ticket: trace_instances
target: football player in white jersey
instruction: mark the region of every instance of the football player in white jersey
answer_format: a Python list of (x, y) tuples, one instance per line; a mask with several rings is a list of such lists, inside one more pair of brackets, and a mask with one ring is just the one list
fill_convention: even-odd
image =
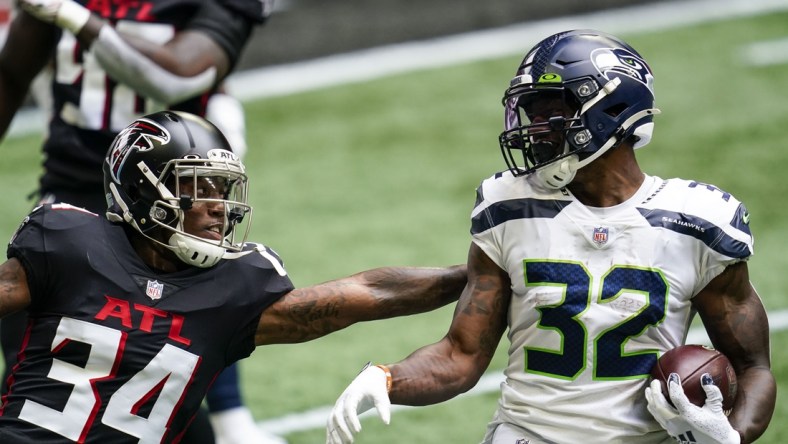
[[(764, 308), (749, 279), (747, 261), (754, 251), (747, 209), (730, 194), (710, 185), (687, 180), (661, 178), (645, 174), (638, 165), (634, 151), (650, 142), (655, 114), (652, 70), (634, 49), (614, 36), (592, 30), (575, 30), (552, 35), (529, 50), (504, 96), (505, 130), (498, 138), (508, 169), (481, 182), (472, 216), (472, 239), (468, 259), (468, 284), (457, 306), (448, 334), (439, 342), (422, 348), (397, 364), (366, 367), (340, 396), (327, 423), (327, 443), (349, 443), (361, 429), (357, 414), (374, 406), (386, 424), (390, 419), (390, 403), (420, 405), (442, 402), (472, 388), (486, 369), (505, 331), (509, 340), (509, 359), (498, 407), (484, 437), (484, 443), (657, 443), (680, 442), (733, 444), (752, 442), (764, 432), (774, 411), (776, 387), (770, 368), (768, 322)], [(740, 394), (729, 417), (722, 412), (720, 390), (712, 384), (703, 385), (708, 396), (705, 407), (684, 407), (686, 397), (680, 390), (670, 395), (681, 412), (670, 406), (657, 386), (649, 387), (649, 372), (661, 354), (685, 342), (694, 313), (699, 314), (714, 346), (730, 358), (738, 377)]]

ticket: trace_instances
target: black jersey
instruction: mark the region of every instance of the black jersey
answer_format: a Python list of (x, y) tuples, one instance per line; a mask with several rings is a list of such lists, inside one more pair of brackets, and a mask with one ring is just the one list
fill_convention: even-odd
[[(215, 89), (177, 104), (162, 104), (138, 94), (129, 87), (118, 83), (108, 76), (91, 51), (86, 48), (69, 32), (62, 32), (58, 41), (53, 66), (52, 94), (53, 104), (48, 136), (44, 144), (45, 158), (45, 172), (41, 180), (41, 189), (45, 192), (60, 190), (102, 190), (102, 173), (101, 164), (112, 141), (119, 131), (141, 115), (165, 109), (181, 110), (204, 117), (208, 97)], [(161, 44), (168, 42), (177, 32), (185, 30), (204, 32), (223, 48), (232, 64), (236, 62), (251, 33), (252, 26), (262, 20), (262, 15), (255, 15), (254, 9), (243, 5), (255, 4), (263, 15), (259, 0), (185, 0), (101, 1), (78, 0), (87, 8), (108, 21), (120, 34)]]
[(8, 393), (0, 409), (0, 443), (15, 442), (13, 436), (25, 437), (23, 442), (51, 443), (64, 441), (64, 437), (86, 443), (175, 442), (191, 420), (213, 380), (229, 364), (249, 355), (254, 350), (254, 335), (262, 311), (294, 287), (276, 255), (263, 245), (250, 244), (249, 253), (234, 260), (223, 260), (210, 269), (191, 268), (175, 273), (158, 273), (147, 267), (132, 249), (123, 224), (113, 224), (101, 216), (64, 204), (41, 206), (28, 216), (8, 247), (8, 256), (18, 258), (24, 266), (31, 296), (30, 320), (18, 361), (11, 374)]

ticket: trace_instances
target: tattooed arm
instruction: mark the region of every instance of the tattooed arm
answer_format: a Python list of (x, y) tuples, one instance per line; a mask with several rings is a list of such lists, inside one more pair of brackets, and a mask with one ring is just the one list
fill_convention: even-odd
[(729, 420), (734, 429), (740, 433), (743, 443), (749, 443), (758, 438), (766, 429), (774, 411), (776, 399), (776, 383), (770, 368), (769, 333), (768, 320), (765, 310), (759, 297), (749, 281), (747, 262), (741, 262), (730, 266), (712, 281), (693, 299), (693, 303), (699, 314), (714, 346), (729, 358), (737, 374), (738, 384), (738, 396)]
[(435, 309), (457, 300), (466, 282), (466, 266), (460, 265), (447, 268), (380, 268), (359, 273), (345, 278), (291, 291), (263, 312), (260, 319), (256, 336), (256, 345), (305, 342), (344, 328), (357, 322), (402, 316), (424, 312)]
[(18, 259), (12, 258), (0, 265), (0, 318), (7, 315), (26, 308), (30, 302), (30, 296), (25, 271)]
[(424, 405), (442, 402), (468, 390), (476, 384), (488, 365), (507, 326), (509, 301), (511, 296), (509, 275), (494, 263), (489, 258), (477, 245), (472, 243), (468, 257), (468, 281), (455, 310), (453, 320), (448, 333), (441, 341), (420, 349), (395, 365), (366, 367), (341, 394), (330, 413), (326, 427), (326, 444), (353, 443), (353, 435), (362, 431), (358, 415), (374, 407), (383, 422), (389, 424), (391, 403), (410, 405)]
[(507, 325), (507, 318), (510, 296), (510, 282), (508, 274), (489, 259), (487, 255), (475, 244), (471, 244), (468, 259), (468, 283), (457, 305), (449, 331), (442, 340), (418, 350), (399, 363), (390, 366), (393, 384), (389, 394), (392, 404), (424, 405), (442, 402), (468, 390), (474, 386), (488, 366)]

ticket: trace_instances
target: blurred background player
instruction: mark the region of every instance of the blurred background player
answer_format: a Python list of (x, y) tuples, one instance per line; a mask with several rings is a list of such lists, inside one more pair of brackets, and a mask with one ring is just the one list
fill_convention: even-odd
[[(509, 340), (508, 360), (497, 409), (483, 439), (484, 444), (611, 443), (667, 444), (677, 441), (701, 444), (753, 442), (766, 430), (775, 408), (776, 386), (770, 367), (769, 327), (765, 309), (749, 279), (748, 262), (754, 248), (746, 207), (730, 194), (710, 185), (682, 179), (664, 179), (643, 173), (634, 151), (650, 142), (654, 123), (654, 75), (638, 51), (614, 36), (594, 30), (574, 30), (548, 36), (525, 55), (503, 98), (505, 131), (498, 137), (508, 170), (494, 174), (480, 184), (471, 218), (472, 240), (468, 256), (468, 284), (459, 301), (446, 337), (389, 366), (370, 366), (361, 372), (339, 397), (327, 423), (327, 443), (350, 443), (361, 428), (357, 413), (375, 407), (385, 423), (390, 419), (390, 404), (425, 405), (444, 401), (473, 388), (488, 366), (505, 331)], [(704, 407), (691, 406), (680, 413), (668, 405), (658, 386), (647, 387), (650, 372), (659, 355), (685, 342), (694, 315), (698, 313), (713, 345), (731, 360), (744, 398), (738, 398), (729, 417), (723, 413), (719, 388), (705, 382), (708, 397)]]
[[(107, 148), (117, 132), (138, 115), (161, 109), (185, 110), (212, 119), (226, 134), (236, 152), (242, 156), (246, 150), (242, 107), (238, 101), (220, 90), (221, 82), (232, 70), (255, 25), (263, 23), (270, 13), (271, 3), (257, 0), (242, 0), (110, 2), (85, 2), (86, 7), (69, 0), (38, 1), (24, 0), (7, 29), (6, 42), (0, 55), (0, 137), (5, 134), (15, 113), (23, 104), (29, 92), (46, 113), (48, 125), (44, 148), (44, 169), (37, 193), (39, 203), (65, 202), (100, 213), (105, 206), (100, 165)], [(280, 443), (284, 440), (261, 432), (241, 399), (238, 370), (234, 364), (219, 376), (207, 398), (210, 415), (210, 425), (204, 414), (196, 420), (185, 442), (213, 442), (212, 423), (218, 443)], [(25, 313), (20, 313), (1, 321), (0, 329), (7, 374), (14, 362), (27, 323)]]

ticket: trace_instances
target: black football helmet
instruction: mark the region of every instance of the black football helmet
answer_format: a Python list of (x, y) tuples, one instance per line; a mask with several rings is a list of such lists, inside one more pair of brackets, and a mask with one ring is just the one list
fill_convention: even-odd
[(535, 174), (545, 186), (557, 189), (569, 184), (578, 170), (628, 138), (634, 137), (634, 148), (642, 147), (650, 141), (653, 127), (653, 116), (660, 111), (654, 108), (653, 74), (645, 60), (630, 46), (614, 36), (594, 30), (573, 30), (552, 35), (539, 43), (527, 53), (504, 96), (505, 118), (504, 130), (499, 137), (500, 146), (509, 170), (515, 175)]
[[(128, 223), (144, 236), (170, 249), (185, 263), (202, 268), (213, 266), (222, 258), (234, 258), (239, 256), (248, 232), (252, 209), (247, 203), (247, 178), (244, 167), (221, 132), (207, 120), (184, 112), (162, 111), (137, 119), (117, 135), (107, 153), (103, 167), (105, 193), (108, 205), (107, 218), (112, 221)], [(216, 228), (218, 240), (202, 238), (184, 231), (185, 213), (196, 205), (219, 206), (225, 217), (222, 228)], [(151, 230), (166, 230), (165, 243), (151, 236)], [(205, 189), (205, 183), (209, 183), (215, 192), (203, 195), (195, 190)], [(243, 221), (246, 229), (238, 229)]]

